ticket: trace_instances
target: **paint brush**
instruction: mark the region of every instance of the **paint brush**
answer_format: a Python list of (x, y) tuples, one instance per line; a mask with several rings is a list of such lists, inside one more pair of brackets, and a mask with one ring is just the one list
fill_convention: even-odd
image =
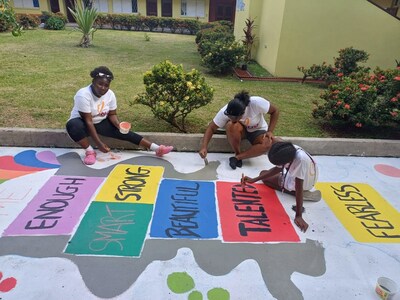
[(208, 163), (208, 160), (205, 156), (204, 161), (204, 162), (207, 167)]
[(241, 182), (241, 186), (244, 192), (246, 192), (245, 187), (245, 182), (244, 177), (245, 179), (244, 173), (242, 173)]

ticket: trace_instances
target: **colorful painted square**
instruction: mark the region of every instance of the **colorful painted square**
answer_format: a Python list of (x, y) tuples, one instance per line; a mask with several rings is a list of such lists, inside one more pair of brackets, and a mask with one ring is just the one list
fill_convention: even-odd
[(191, 181), (164, 179), (161, 184), (156, 203), (150, 234), (151, 237), (175, 238), (199, 239), (218, 238), (218, 226), (215, 200), (215, 190), (213, 182)]
[(323, 198), (328, 204), (336, 216), (353, 237), (357, 241), (361, 242), (396, 243), (400, 243), (400, 213), (387, 202), (380, 194), (367, 184), (357, 183), (319, 183), (315, 186), (322, 191)]
[(94, 178), (90, 177), (68, 176), (52, 176), (15, 220), (10, 225), (4, 232), (4, 236), (11, 235), (70, 235), (94, 194), (105, 178)]
[(92, 202), (77, 230), (68, 245), (65, 252), (73, 254), (101, 255), (122, 256), (129, 256), (136, 257), (140, 256), (143, 245), (152, 213), (153, 205), (143, 204), (121, 203)]
[(240, 183), (224, 182), (217, 182), (217, 192), (219, 212), (222, 231), (223, 240), (229, 242), (280, 242), (285, 241), (298, 242), (299, 238), (285, 210), (278, 199), (275, 191), (262, 184), (248, 184), (243, 188)]
[(156, 197), (159, 185), (164, 169), (163, 167), (157, 166), (145, 166), (121, 164), (116, 166), (110, 174), (95, 199), (96, 201), (124, 203), (141, 203), (154, 204)]

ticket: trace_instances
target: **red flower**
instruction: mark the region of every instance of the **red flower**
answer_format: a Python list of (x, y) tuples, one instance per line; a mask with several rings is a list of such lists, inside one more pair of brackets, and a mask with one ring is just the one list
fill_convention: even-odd
[(392, 97), (390, 101), (393, 102), (397, 102), (398, 101), (397, 97), (393, 97), (393, 99)]
[(349, 104), (345, 104), (344, 107), (346, 109), (350, 109), (350, 105)]
[(395, 111), (393, 111), (389, 113), (394, 117), (395, 117), (399, 114)]
[[(344, 74), (343, 73), (339, 73), (337, 74), (338, 77), (342, 77)], [(400, 78), (400, 77), (399, 77)], [(400, 79), (399, 79), (400, 80)]]
[(359, 122), (354, 125), (359, 128), (362, 127), (362, 123)]
[(393, 78), (395, 79), (393, 80), (400, 81), (400, 76), (397, 76)]
[(336, 106), (340, 106), (342, 103), (342, 101), (337, 101)]
[(379, 80), (384, 80), (386, 77), (382, 75), (379, 77)]
[(369, 85), (363, 85), (365, 86), (361, 87), (362, 92), (363, 91), (367, 91), (370, 87)]
[(340, 91), (336, 89), (337, 90), (335, 90), (331, 93), (335, 94), (338, 94)]

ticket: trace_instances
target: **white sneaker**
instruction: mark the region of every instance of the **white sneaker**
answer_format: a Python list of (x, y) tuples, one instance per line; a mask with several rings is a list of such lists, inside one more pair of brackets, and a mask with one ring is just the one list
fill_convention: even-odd
[(303, 200), (306, 201), (310, 201), (317, 202), (321, 200), (321, 192), (318, 190), (314, 190), (316, 191), (303, 191)]

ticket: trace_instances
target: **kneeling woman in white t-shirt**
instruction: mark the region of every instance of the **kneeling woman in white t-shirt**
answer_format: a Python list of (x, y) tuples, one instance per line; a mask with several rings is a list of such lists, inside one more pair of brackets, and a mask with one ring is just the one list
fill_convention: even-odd
[(100, 139), (99, 135), (127, 141), (156, 152), (157, 157), (171, 152), (174, 147), (170, 146), (158, 145), (149, 141), (138, 134), (131, 131), (125, 134), (120, 132), (120, 122), (117, 116), (117, 101), (114, 93), (110, 88), (110, 84), (114, 77), (112, 72), (106, 66), (101, 66), (91, 71), (90, 75), (92, 79), (92, 83), (78, 91), (74, 98), (74, 105), (69, 119), (66, 126), (69, 136), (85, 150), (85, 157), (83, 161), (86, 165), (93, 165), (96, 161), (96, 153), (90, 144), (88, 139), (89, 135), (93, 140), (100, 151), (106, 154), (111, 149)]
[(295, 208), (296, 213), (294, 222), (304, 233), (307, 229), (308, 225), (302, 217), (303, 207), (303, 200), (308, 201), (318, 201), (322, 198), (319, 190), (311, 191), (318, 179), (318, 168), (316, 163), (310, 154), (298, 146), (288, 142), (276, 142), (271, 147), (268, 153), (268, 157), (271, 163), (277, 165), (271, 169), (261, 171), (259, 177), (251, 178), (246, 176), (242, 179), (242, 183), (253, 183), (257, 181), (262, 180), (264, 184), (274, 189), (279, 190), (295, 195), (296, 199), (296, 204)]

